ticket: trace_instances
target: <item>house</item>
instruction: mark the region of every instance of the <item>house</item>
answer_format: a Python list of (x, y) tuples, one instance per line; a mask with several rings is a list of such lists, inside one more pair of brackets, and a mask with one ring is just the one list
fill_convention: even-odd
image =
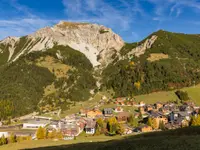
[(52, 129), (56, 129), (56, 131), (59, 127), (59, 121), (51, 121), (49, 125), (48, 124), (48, 128), (54, 130)]
[(88, 119), (85, 127), (85, 130), (86, 134), (94, 134), (95, 133), (96, 125), (96, 121), (92, 120), (91, 118), (89, 121)]
[(150, 105), (146, 105), (145, 107), (145, 111), (149, 112), (150, 111), (154, 109), (154, 106)]
[(189, 121), (191, 119), (189, 114), (187, 113), (189, 112), (179, 112), (178, 114), (178, 118), (183, 118)]
[(169, 120), (170, 122), (174, 122), (175, 121), (179, 119), (177, 118), (183, 118), (189, 121), (191, 119), (190, 114), (189, 114), (185, 111), (172, 111), (169, 116)]
[(136, 102), (134, 101), (130, 101), (131, 106), (137, 105), (136, 104)]
[(89, 109), (80, 109), (79, 113), (81, 117), (86, 117), (87, 116), (87, 112), (89, 112)]
[(118, 113), (117, 117), (116, 117), (119, 123), (120, 122), (127, 122), (129, 117), (130, 117), (131, 114), (128, 112), (121, 112), (119, 113)]
[(52, 118), (50, 117), (38, 116), (34, 116), (33, 119), (48, 120), (52, 120)]
[(118, 103), (123, 106), (126, 104), (124, 103), (126, 102), (122, 101)]
[(77, 136), (83, 131), (80, 131), (80, 129), (78, 125), (74, 124), (75, 125), (66, 125), (63, 129), (62, 127), (61, 131), (63, 135), (64, 140), (66, 140), (73, 137)]
[(113, 109), (111, 108), (105, 108), (103, 111), (104, 116), (109, 117), (113, 115)]
[(167, 123), (166, 125), (165, 123), (165, 128), (168, 130), (175, 129), (178, 127), (172, 123)]
[[(21, 131), (17, 131), (13, 132), (14, 135), (18, 137), (34, 137), (35, 135), (35, 130), (34, 132), (32, 131), (27, 131), (19, 130)], [(10, 134), (11, 134), (11, 133), (10, 132)]]
[(114, 112), (119, 113), (119, 112), (123, 112), (123, 108), (121, 107), (116, 107), (114, 111)]
[(146, 125), (143, 125), (139, 126), (137, 129), (136, 127), (136, 132), (151, 132), (153, 130), (151, 126)]
[(159, 112), (163, 113), (165, 115), (169, 115), (171, 112), (168, 107), (163, 107), (159, 109)]
[(158, 112), (151, 111), (150, 118), (154, 119), (156, 122), (156, 126), (158, 129), (160, 122), (162, 122), (165, 124), (168, 123), (168, 118), (160, 113)]
[(141, 114), (145, 114), (145, 108), (143, 107), (139, 107), (139, 111)]
[(158, 102), (154, 104), (156, 109), (158, 110), (163, 107), (163, 104), (160, 102)]
[(7, 132), (0, 132), (0, 138), (3, 136), (7, 138), (9, 135), (9, 133)]
[(142, 100), (140, 103), (139, 101), (139, 106), (141, 107), (145, 106), (145, 104)]
[(195, 103), (191, 101), (186, 101), (188, 102), (184, 102), (184, 105), (191, 106), (189, 107), (194, 107), (195, 105)]
[(50, 120), (36, 119), (28, 119), (23, 121), (24, 123), (23, 122), (23, 127), (21, 128), (26, 129), (38, 129), (40, 127), (44, 127), (48, 125), (49, 123), (50, 125)]
[(101, 117), (103, 115), (102, 112), (102, 111), (95, 109), (92, 110), (88, 112), (87, 111), (87, 116), (88, 118), (92, 118)]
[(184, 119), (186, 118), (181, 118), (181, 117), (177, 119), (174, 124), (179, 126), (180, 127), (185, 127), (189, 126), (189, 124), (188, 120)]
[(194, 110), (193, 107), (194, 106), (190, 106), (183, 104), (185, 105), (180, 106), (179, 109), (181, 111), (188, 111), (189, 112)]
[(128, 126), (127, 124), (123, 124), (124, 131), (123, 135), (124, 133), (125, 135), (133, 133), (133, 129)]
[(102, 100), (106, 100), (108, 98), (106, 96), (102, 96)]
[(126, 106), (131, 106), (132, 104), (129, 100), (127, 103), (126, 101)]
[(114, 104), (119, 105), (119, 102), (117, 101), (114, 102), (116, 103)]

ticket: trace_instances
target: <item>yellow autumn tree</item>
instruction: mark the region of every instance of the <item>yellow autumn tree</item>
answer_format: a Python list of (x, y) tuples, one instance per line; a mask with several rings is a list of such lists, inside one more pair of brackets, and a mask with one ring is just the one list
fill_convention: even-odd
[(132, 66), (135, 64), (134, 61), (130, 61), (132, 62), (128, 63)]
[(63, 139), (63, 135), (61, 131), (59, 131), (56, 133), (56, 137), (59, 139)]
[(107, 128), (108, 126), (108, 131), (112, 134), (116, 134), (117, 128), (118, 123), (115, 117), (112, 117), (108, 119)]
[(36, 134), (37, 139), (45, 139), (46, 137), (46, 129), (41, 127), (39, 127)]
[(136, 90), (140, 90), (141, 86), (141, 83), (139, 81), (134, 83), (134, 87), (138, 89)]
[(192, 117), (191, 124), (193, 126), (200, 126), (200, 115), (199, 115)]
[(150, 126), (154, 129), (158, 129), (159, 126), (158, 125), (155, 119), (151, 118), (148, 118), (147, 126), (148, 124)]
[(119, 123), (117, 125), (117, 132), (116, 130), (117, 134), (123, 135), (121, 134), (123, 134), (125, 130), (123, 125)]
[(102, 118), (98, 118), (97, 120), (97, 124), (96, 133), (94, 134), (98, 135), (102, 134), (104, 131), (104, 120)]

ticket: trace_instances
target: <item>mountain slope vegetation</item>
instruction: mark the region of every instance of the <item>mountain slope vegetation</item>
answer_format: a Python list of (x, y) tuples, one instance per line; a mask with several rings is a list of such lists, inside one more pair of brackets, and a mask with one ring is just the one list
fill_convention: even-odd
[[(5, 113), (1, 112), (0, 117), (6, 119), (8, 116), (13, 117), (22, 115), (38, 110), (42, 107), (47, 105), (52, 109), (56, 108), (58, 109), (60, 105), (67, 107), (70, 101), (79, 101), (88, 100), (90, 96), (90, 90), (94, 89), (96, 83), (93, 77), (92, 73), (93, 67), (89, 60), (81, 53), (69, 47), (61, 46), (56, 46), (44, 52), (34, 52), (22, 57), (16, 61), (12, 63), (1, 66), (0, 77), (0, 105), (8, 105), (3, 102), (8, 101), (10, 106), (8, 112), (10, 113)], [(53, 57), (58, 64), (64, 64), (69, 65), (71, 69), (64, 73), (67, 77), (57, 78), (55, 72), (60, 72), (63, 70), (55, 70), (54, 69), (52, 73), (48, 68), (42, 67), (38, 65), (38, 60), (44, 60), (46, 56)], [(54, 84), (56, 88), (56, 91), (50, 95), (44, 96), (44, 89), (51, 84)], [(58, 59), (58, 55), (60, 55), (60, 59)]]
[[(89, 52), (87, 45), (84, 49), (76, 50), (68, 46), (60, 45), (56, 41), (62, 43), (63, 41), (60, 31), (65, 32), (65, 30), (55, 26), (56, 30), (56, 34), (51, 28), (44, 28), (32, 35), (19, 38), (8, 38), (0, 42), (0, 107), (9, 106), (5, 112), (0, 114), (0, 117), (5, 119), (9, 117), (13, 117), (26, 114), (36, 110), (44, 112), (60, 109), (64, 110), (68, 109), (69, 105), (74, 104), (78, 101), (87, 101), (98, 90), (112, 90), (115, 97), (140, 95), (158, 91), (175, 89), (194, 85), (200, 83), (200, 35), (192, 35), (168, 32), (160, 30), (152, 34), (142, 41), (137, 43), (126, 43), (121, 49), (117, 51), (110, 46), (112, 48), (102, 52), (98, 47), (98, 51), (91, 48)], [(102, 56), (113, 55), (105, 60), (106, 67), (100, 65), (95, 68), (91, 60), (99, 61), (91, 57), (96, 56), (102, 53)], [(110, 37), (114, 38), (114, 33), (107, 32), (99, 35), (107, 38)], [(96, 41), (95, 36), (91, 39), (84, 34), (84, 38), (88, 38), (96, 44), (101, 43)], [(88, 31), (89, 26), (86, 27), (82, 26), (76, 29), (77, 35), (84, 27)], [(120, 37), (117, 48), (119, 48), (124, 44)], [(40, 35), (51, 36), (55, 36), (54, 42), (50, 37), (43, 37)], [(72, 34), (72, 29), (66, 29)], [(118, 41), (112, 39), (112, 44)], [(73, 42), (77, 42), (74, 35)], [(96, 82), (101, 84), (100, 89)], [(99, 25), (94, 25), (99, 30)], [(70, 38), (66, 32), (66, 38)], [(60, 38), (56, 38), (58, 33)], [(103, 44), (109, 44), (104, 41)], [(76, 43), (72, 46), (76, 47)], [(82, 40), (82, 37), (77, 38)]]
[[(103, 78), (102, 82), (105, 87), (109, 89), (111, 88), (114, 89), (116, 96), (129, 96), (154, 92), (164, 90), (170, 90), (183, 87), (190, 86), (196, 84), (200, 82), (200, 67), (199, 63), (200, 53), (200, 35), (191, 35), (175, 33), (160, 30), (147, 37), (147, 39), (154, 35), (158, 37), (157, 39), (149, 49), (146, 49), (145, 53), (139, 57), (133, 56), (129, 56), (128, 53), (134, 48), (142, 44), (145, 40), (138, 43), (128, 44), (124, 46), (121, 51), (124, 59), (119, 59), (111, 64), (109, 64), (102, 74)], [(158, 55), (158, 58), (154, 59), (156, 61), (149, 61), (150, 57)]]

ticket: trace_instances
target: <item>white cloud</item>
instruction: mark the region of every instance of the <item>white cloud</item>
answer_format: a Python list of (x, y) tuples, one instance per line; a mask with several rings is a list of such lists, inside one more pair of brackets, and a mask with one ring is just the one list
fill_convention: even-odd
[(11, 0), (9, 1), (5, 1), (8, 3), (14, 8), (18, 11), (23, 13), (23, 18), (22, 16), (18, 18), (14, 19), (0, 19), (0, 39), (2, 39), (8, 36), (23, 36), (31, 33), (34, 32), (39, 29), (46, 26), (49, 26), (58, 22), (58, 20), (54, 20), (42, 19), (38, 16), (34, 15), (31, 10), (26, 6), (22, 5), (17, 1), (19, 0)]
[(127, 10), (125, 9), (122, 10), (115, 7), (111, 5), (103, 0), (86, 0), (88, 1), (82, 0), (63, 0), (63, 3), (65, 7), (65, 12), (69, 19), (77, 21), (75, 20), (81, 21), (81, 20), (85, 21), (85, 20), (89, 22), (93, 22), (105, 25), (110, 27), (114, 27), (118, 26), (121, 30), (128, 30), (133, 19), (133, 18), (130, 8), (132, 8), (127, 2), (123, 0), (119, 1), (120, 4), (118, 5), (127, 8)]
[[(200, 10), (200, 2), (197, 0), (144, 0), (154, 4), (155, 6), (155, 10), (154, 12), (156, 16), (165, 16), (165, 18), (170, 17), (178, 17), (182, 14), (183, 10), (189, 8), (196, 9)], [(176, 15), (173, 15), (174, 14)]]
[(32, 33), (30, 32), (34, 32), (40, 28), (54, 24), (59, 21), (57, 20), (47, 20), (36, 18), (24, 18), (24, 19), (6, 20), (0, 20), (0, 39), (2, 39), (8, 36), (22, 36)]

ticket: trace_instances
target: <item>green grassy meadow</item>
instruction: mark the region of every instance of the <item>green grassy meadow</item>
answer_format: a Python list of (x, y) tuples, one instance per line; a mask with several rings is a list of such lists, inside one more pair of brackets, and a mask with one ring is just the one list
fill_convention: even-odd
[(0, 147), (1, 150), (15, 150), (22, 149), (45, 150), (200, 150), (200, 127), (187, 127), (189, 128), (184, 128), (173, 130), (157, 132), (146, 133), (142, 134), (126, 136), (121, 136), (107, 137), (103, 135), (99, 136), (91, 136), (87, 137), (83, 136), (79, 137), (75, 140), (69, 141), (62, 141), (46, 140), (30, 141), (26, 141), (19, 143), (12, 144), (6, 145)]
[[(143, 95), (136, 96), (135, 98), (137, 102), (143, 101), (148, 104), (151, 104), (156, 102), (160, 102), (175, 101), (177, 98), (176, 94), (175, 96), (175, 91), (162, 91), (164, 92), (159, 92)], [(193, 102), (194, 101), (197, 105), (200, 105), (200, 85), (196, 85), (198, 86), (184, 88), (180, 90), (182, 90), (187, 91), (189, 96)]]

